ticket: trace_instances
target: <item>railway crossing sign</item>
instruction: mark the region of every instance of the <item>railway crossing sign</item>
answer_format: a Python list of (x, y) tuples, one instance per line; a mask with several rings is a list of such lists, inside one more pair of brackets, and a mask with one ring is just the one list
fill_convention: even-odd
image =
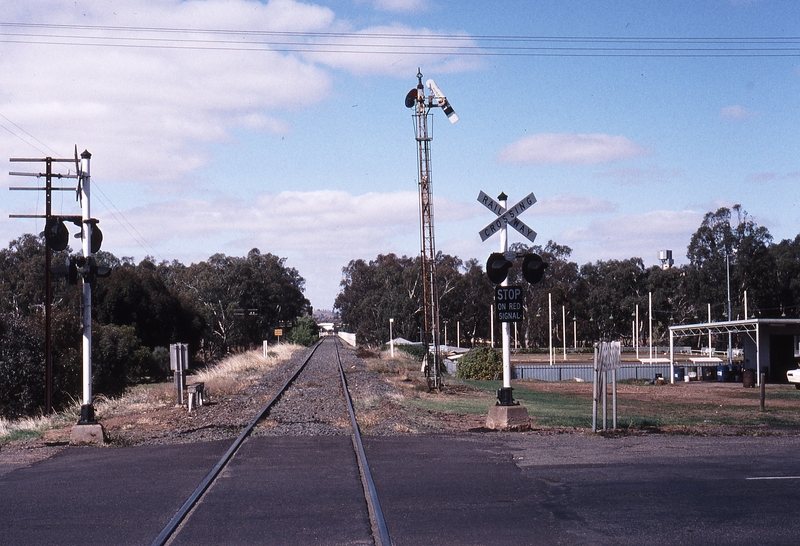
[(538, 234), (519, 219), (519, 215), (529, 207), (536, 203), (537, 200), (533, 192), (508, 209), (506, 209), (489, 196), (482, 191), (480, 191), (477, 201), (496, 214), (498, 218), (486, 226), (479, 232), (482, 242), (501, 230), (505, 223), (515, 229), (532, 243)]

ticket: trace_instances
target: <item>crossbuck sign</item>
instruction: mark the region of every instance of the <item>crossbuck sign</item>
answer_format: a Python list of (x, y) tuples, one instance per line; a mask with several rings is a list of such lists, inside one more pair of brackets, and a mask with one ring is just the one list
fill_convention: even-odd
[(529, 207), (536, 203), (537, 200), (532, 192), (507, 210), (494, 200), (482, 191), (479, 192), (478, 201), (499, 217), (479, 232), (482, 242), (501, 230), (504, 223), (515, 229), (532, 243), (536, 240), (537, 233), (519, 219), (519, 215)]

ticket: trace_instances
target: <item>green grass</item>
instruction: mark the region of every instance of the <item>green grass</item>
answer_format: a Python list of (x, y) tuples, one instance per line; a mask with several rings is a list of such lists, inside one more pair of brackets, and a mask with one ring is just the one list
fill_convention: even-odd
[[(770, 401), (791, 400), (800, 402), (800, 392), (796, 393), (792, 390), (775, 388), (767, 390), (766, 411), (760, 411), (758, 405), (759, 394), (757, 390), (749, 391), (732, 391), (730, 400), (722, 405), (709, 403), (687, 402), (655, 396), (651, 399), (636, 399), (619, 394), (617, 400), (617, 426), (623, 429), (648, 429), (670, 427), (695, 427), (698, 432), (713, 426), (736, 427), (784, 427), (800, 429), (800, 404), (788, 406), (770, 405)], [(592, 421), (592, 405), (591, 384), (582, 393), (556, 393), (537, 390), (537, 382), (514, 382), (514, 399), (525, 405), (537, 426), (590, 429)], [(414, 407), (440, 412), (479, 415), (488, 413), (488, 408), (495, 403), (497, 390), (502, 386), (502, 381), (470, 381), (450, 378), (449, 383), (467, 385), (478, 389), (471, 395), (442, 395), (428, 398), (406, 399), (405, 403)], [(610, 427), (612, 420), (612, 400), (609, 392), (607, 419)], [(677, 389), (683, 386), (653, 386), (655, 395), (656, 389)], [(598, 423), (603, 422), (600, 408), (598, 414)]]
[(448, 399), (445, 395), (438, 399), (407, 398), (403, 403), (416, 408), (447, 413), (453, 413), (475, 415), (485, 414), (488, 413), (488, 409), (494, 402), (494, 398), (488, 396), (481, 398), (454, 398)]

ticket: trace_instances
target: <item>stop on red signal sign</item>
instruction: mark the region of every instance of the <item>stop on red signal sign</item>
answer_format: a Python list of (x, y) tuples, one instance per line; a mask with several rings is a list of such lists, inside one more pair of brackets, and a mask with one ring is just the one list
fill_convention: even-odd
[(523, 303), (523, 289), (519, 286), (495, 286), (495, 318), (500, 322), (520, 322), (524, 320)]

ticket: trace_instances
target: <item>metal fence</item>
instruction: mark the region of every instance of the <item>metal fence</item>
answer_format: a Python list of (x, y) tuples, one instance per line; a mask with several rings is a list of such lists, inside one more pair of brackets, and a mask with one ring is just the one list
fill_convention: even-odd
[[(532, 379), (546, 381), (582, 380), (589, 382), (593, 381), (593, 364), (578, 364), (532, 365), (526, 364), (524, 365), (515, 365), (513, 369), (513, 379)], [(664, 380), (669, 381), (670, 377), (670, 364), (629, 364), (623, 363), (617, 373), (617, 380), (636, 379), (654, 379), (659, 373)]]

